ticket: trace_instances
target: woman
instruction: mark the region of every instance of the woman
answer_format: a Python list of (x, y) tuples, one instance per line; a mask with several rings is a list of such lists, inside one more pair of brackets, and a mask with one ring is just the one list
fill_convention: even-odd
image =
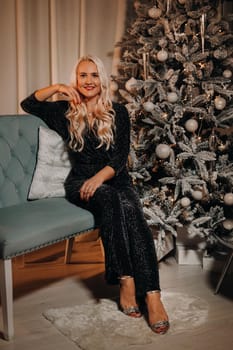
[[(160, 298), (160, 291), (158, 267), (153, 238), (145, 219), (139, 199), (132, 185), (126, 167), (130, 144), (130, 122), (126, 108), (122, 105), (110, 102), (109, 83), (103, 64), (99, 58), (90, 55), (80, 58), (75, 68), (71, 85), (55, 84), (38, 90), (23, 101), (21, 105), (24, 110), (41, 118), (53, 129), (59, 133), (67, 144), (70, 154), (72, 165), (72, 169), (65, 183), (66, 196), (69, 201), (92, 212), (99, 226), (105, 252), (106, 282), (113, 284), (120, 283), (120, 308), (127, 315), (133, 317), (140, 317), (141, 313), (137, 303), (137, 296), (143, 296), (146, 302), (150, 327), (155, 333), (163, 334), (169, 329), (168, 317)], [(60, 94), (60, 100), (52, 102), (47, 100), (56, 94)]]

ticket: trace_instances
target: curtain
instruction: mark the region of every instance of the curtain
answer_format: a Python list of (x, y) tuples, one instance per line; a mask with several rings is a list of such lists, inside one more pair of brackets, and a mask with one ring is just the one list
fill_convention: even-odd
[(0, 14), (0, 43), (1, 47), (0, 62), (0, 114), (6, 114), (23, 113), (20, 107), (20, 101), (30, 93), (39, 88), (54, 83), (69, 83), (71, 72), (79, 56), (90, 53), (98, 56), (103, 60), (109, 76), (116, 71), (116, 65), (119, 59), (119, 52), (115, 47), (115, 43), (120, 40), (124, 31), (126, 7), (127, 0), (23, 0), (0, 0), (1, 9)]

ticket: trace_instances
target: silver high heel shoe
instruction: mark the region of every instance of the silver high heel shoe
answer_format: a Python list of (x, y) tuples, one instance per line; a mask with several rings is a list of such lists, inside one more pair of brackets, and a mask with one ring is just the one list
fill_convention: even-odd
[[(137, 318), (141, 317), (142, 315), (139, 309), (138, 305), (131, 306), (124, 308), (121, 304), (120, 307), (119, 307), (122, 312), (126, 315), (130, 317)], [(122, 276), (121, 278), (120, 276), (120, 281), (132, 278), (131, 276)]]
[[(167, 320), (161, 320), (159, 321), (155, 322), (157, 323), (149, 324), (149, 325), (152, 331), (156, 333), (157, 334), (165, 334), (168, 330), (170, 326), (169, 321)], [(151, 291), (147, 292), (148, 294), (159, 293), (160, 293), (160, 290), (153, 290), (155, 291)]]

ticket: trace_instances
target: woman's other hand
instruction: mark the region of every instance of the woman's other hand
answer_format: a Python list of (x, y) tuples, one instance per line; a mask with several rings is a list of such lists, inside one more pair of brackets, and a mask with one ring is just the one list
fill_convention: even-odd
[(67, 100), (74, 103), (75, 104), (80, 104), (81, 102), (80, 96), (77, 90), (73, 87), (68, 85), (62, 84), (58, 84), (58, 91), (57, 91), (60, 95), (64, 95), (66, 100)]

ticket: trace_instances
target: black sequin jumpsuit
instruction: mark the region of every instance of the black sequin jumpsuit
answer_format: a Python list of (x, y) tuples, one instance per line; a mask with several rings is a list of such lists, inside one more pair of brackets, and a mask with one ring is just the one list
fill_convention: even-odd
[[(107, 151), (105, 147), (96, 148), (99, 142), (94, 133), (87, 130), (84, 140), (85, 146), (81, 152), (70, 151), (72, 169), (65, 182), (66, 197), (69, 201), (92, 212), (99, 227), (105, 251), (105, 273), (106, 281), (111, 284), (117, 284), (121, 275), (129, 275), (134, 277), (137, 294), (143, 296), (147, 291), (160, 290), (159, 280), (158, 265), (152, 234), (144, 217), (140, 201), (136, 192), (133, 187), (126, 167), (130, 144), (130, 123), (128, 113), (124, 106), (113, 102), (113, 107), (116, 113), (115, 121), (116, 125), (115, 144)], [(69, 141), (68, 124), (65, 114), (68, 108), (68, 101), (51, 102), (47, 101), (38, 101), (33, 93), (21, 103), (23, 110), (39, 117), (52, 129), (59, 133), (66, 143)], [(80, 199), (79, 191), (84, 181), (94, 175), (106, 165), (111, 166), (115, 171), (115, 175), (112, 179), (107, 181), (97, 189), (94, 195), (87, 202)]]

